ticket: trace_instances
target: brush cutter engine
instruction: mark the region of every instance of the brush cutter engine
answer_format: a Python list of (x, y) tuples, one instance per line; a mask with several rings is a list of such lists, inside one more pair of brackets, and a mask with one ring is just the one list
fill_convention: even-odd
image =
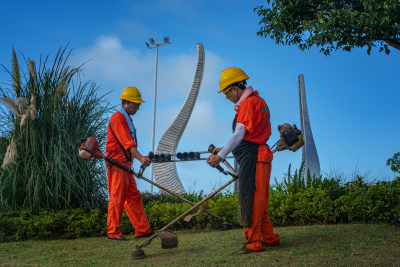
[(94, 137), (89, 137), (86, 141), (86, 142), (81, 145), (79, 149), (79, 156), (84, 159), (86, 160), (90, 160), (92, 157), (99, 158), (103, 158), (103, 154), (99, 151), (98, 146), (99, 148), (99, 144), (96, 138)]
[(278, 126), (278, 130), (280, 133), (280, 138), (277, 142), (273, 147), (276, 145), (276, 147), (272, 152), (287, 150), (287, 149), (294, 152), (304, 145), (304, 143), (301, 131), (297, 128), (295, 124), (291, 125), (287, 123)]

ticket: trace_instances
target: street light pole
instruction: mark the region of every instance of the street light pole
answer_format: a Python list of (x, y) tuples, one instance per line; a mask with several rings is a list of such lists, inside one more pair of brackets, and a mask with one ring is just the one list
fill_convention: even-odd
[[(157, 89), (157, 85), (158, 65), (158, 50), (160, 46), (163, 46), (171, 44), (169, 41), (169, 37), (164, 37), (164, 42), (162, 43), (154, 42), (154, 38), (149, 38), (149, 40), (150, 44), (146, 42), (145, 42), (147, 46), (149, 49), (156, 48), (156, 56), (155, 77), (155, 84), (154, 93), (153, 112), (152, 135), (151, 151), (154, 152), (155, 140), (155, 134), (156, 114), (156, 107)], [(152, 164), (151, 163), (150, 170), (150, 177), (151, 181), (154, 181), (153, 174), (153, 169), (154, 165)], [(153, 186), (154, 185), (150, 184), (150, 193), (153, 193)]]

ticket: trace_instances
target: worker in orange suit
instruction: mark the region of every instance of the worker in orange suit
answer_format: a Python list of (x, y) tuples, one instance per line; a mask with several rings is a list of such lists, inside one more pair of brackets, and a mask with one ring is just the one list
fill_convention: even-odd
[(244, 227), (245, 241), (244, 246), (240, 249), (231, 254), (246, 254), (252, 252), (256, 252), (263, 251), (265, 246), (275, 246), (280, 244), (279, 234), (274, 233), (273, 226), (269, 218), (267, 210), (268, 205), (271, 164), (273, 158), (273, 154), (266, 143), (271, 135), (270, 113), (267, 104), (251, 86), (246, 86), (249, 76), (241, 69), (233, 67), (225, 69), (221, 74), (219, 93), (223, 92), (228, 100), (236, 104), (234, 108), (236, 112), (233, 124), (233, 134), (223, 148), (215, 148), (213, 152), (206, 161), (210, 166), (215, 167), (231, 152), (238, 163), (239, 187), (238, 193), (239, 201), (238, 221)]
[[(137, 188), (137, 184), (133, 175), (115, 165), (106, 162), (107, 170), (109, 198), (107, 222), (107, 241), (125, 241), (127, 240), (119, 229), (124, 207), (135, 230), (135, 238), (140, 237), (146, 237), (155, 233), (150, 230), (149, 224), (141, 201), (141, 195)], [(111, 117), (107, 130), (106, 154), (110, 158), (128, 168), (132, 167), (134, 157), (140, 161), (143, 166), (150, 166), (151, 160), (146, 156), (142, 156), (137, 149), (137, 144), (136, 129), (130, 116), (135, 115), (143, 101), (139, 90), (135, 87), (126, 87), (121, 94), (122, 105), (118, 109)]]

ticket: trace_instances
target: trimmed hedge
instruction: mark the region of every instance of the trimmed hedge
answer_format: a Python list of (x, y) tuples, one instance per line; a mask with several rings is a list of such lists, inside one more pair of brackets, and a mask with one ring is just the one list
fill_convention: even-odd
[[(400, 225), (400, 176), (391, 182), (379, 182), (375, 184), (367, 184), (359, 176), (355, 181), (341, 185), (332, 180), (302, 189), (297, 189), (295, 193), (275, 187), (271, 187), (268, 210), (270, 218), (275, 226), (322, 224), (363, 222), (364, 223), (387, 223), (395, 225)], [(53, 211), (46, 210), (35, 214), (28, 210), (15, 211), (0, 213), (0, 242), (38, 239), (76, 238), (98, 236), (105, 236), (107, 227), (106, 219), (107, 215), (107, 206), (96, 209), (72, 209)], [(189, 209), (192, 206), (168, 195), (152, 195), (144, 194), (143, 199), (144, 207), (152, 229), (159, 229)], [(233, 227), (240, 227), (237, 223), (237, 215), (238, 201), (237, 194), (228, 192), (219, 194), (208, 201), (206, 208), (210, 211), (228, 220)], [(204, 212), (202, 215), (194, 217), (189, 223), (180, 220), (169, 229), (194, 229), (217, 228), (221, 225), (220, 221)], [(120, 228), (125, 234), (134, 233), (134, 229), (124, 211)], [(198, 202), (206, 196), (201, 193), (183, 196), (193, 202)], [(330, 184), (329, 188), (325, 184)]]

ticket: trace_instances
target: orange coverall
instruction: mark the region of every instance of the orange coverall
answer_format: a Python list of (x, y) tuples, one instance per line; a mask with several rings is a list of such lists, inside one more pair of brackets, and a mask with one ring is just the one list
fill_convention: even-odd
[[(133, 175), (106, 161), (107, 167), (108, 186), (109, 198), (107, 221), (107, 235), (111, 238), (120, 237), (124, 234), (119, 230), (120, 222), (124, 207), (135, 230), (135, 236), (144, 236), (151, 232), (149, 225), (141, 200), (140, 192), (138, 191), (136, 182)], [(129, 162), (126, 157), (116, 139), (114, 133), (126, 151), (127, 155), (130, 155), (129, 149), (138, 145), (130, 135), (129, 127), (123, 114), (118, 111), (111, 116), (107, 131), (106, 153), (109, 158), (131, 169), (133, 161)], [(110, 125), (112, 125), (113, 133), (111, 130)]]
[(251, 95), (244, 100), (240, 106), (236, 114), (237, 122), (243, 124), (246, 128), (244, 139), (248, 141), (260, 144), (256, 166), (255, 181), (255, 188), (253, 205), (253, 209), (250, 227), (244, 227), (244, 231), (246, 240), (244, 244), (247, 248), (256, 251), (260, 251), (264, 250), (262, 243), (273, 245), (279, 244), (279, 234), (274, 233), (272, 224), (269, 218), (267, 210), (268, 205), (271, 168), (271, 164), (273, 157), (271, 150), (265, 145), (271, 134), (270, 113), (267, 105), (263, 99), (259, 95), (255, 90)]

